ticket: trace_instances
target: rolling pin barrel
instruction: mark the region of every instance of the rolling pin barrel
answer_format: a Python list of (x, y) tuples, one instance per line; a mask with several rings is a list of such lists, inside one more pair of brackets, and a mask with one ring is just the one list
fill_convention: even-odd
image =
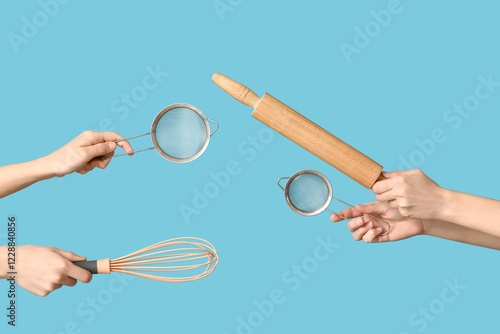
[(213, 78), (214, 82), (234, 98), (243, 103), (254, 108), (252, 116), (263, 123), (318, 157), (365, 187), (370, 189), (381, 176), (382, 166), (308, 119), (267, 93), (261, 98), (245, 86), (216, 72)]

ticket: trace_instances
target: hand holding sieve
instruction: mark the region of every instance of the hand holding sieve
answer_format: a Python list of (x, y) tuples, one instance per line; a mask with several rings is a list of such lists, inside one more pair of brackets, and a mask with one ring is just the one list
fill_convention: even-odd
[[(350, 220), (328, 209), (332, 199), (342, 203), (350, 207), (354, 206), (337, 198), (332, 195), (332, 186), (328, 179), (322, 174), (313, 170), (303, 170), (294, 174), (290, 177), (283, 177), (277, 180), (278, 186), (284, 191), (286, 202), (293, 211), (304, 216), (311, 216), (319, 214), (326, 210), (339, 217), (345, 220)], [(387, 224), (387, 231), (380, 235), (387, 235), (391, 228), (388, 222), (378, 217), (368, 214), (370, 216)], [(284, 188), (280, 183), (280, 181), (288, 179)]]
[[(118, 142), (145, 136), (150, 134), (153, 143), (153, 147), (139, 150), (133, 152), (101, 157), (100, 159), (105, 159), (156, 149), (159, 154), (166, 159), (173, 162), (182, 163), (190, 162), (201, 156), (208, 146), (211, 136), (217, 131), (219, 126), (217, 122), (206, 118), (204, 114), (197, 108), (188, 104), (179, 103), (168, 106), (158, 113), (152, 124), (150, 132), (116, 141), (114, 142)], [(211, 131), (209, 122), (213, 122), (216, 126), (215, 130)]]

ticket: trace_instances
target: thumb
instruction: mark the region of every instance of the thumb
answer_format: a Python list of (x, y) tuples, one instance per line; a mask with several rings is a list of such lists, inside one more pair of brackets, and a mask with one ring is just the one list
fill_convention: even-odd
[(90, 160), (96, 157), (104, 155), (112, 152), (116, 149), (117, 145), (116, 143), (112, 142), (103, 142), (105, 143), (101, 143), (86, 147), (86, 149), (89, 159)]
[(69, 251), (58, 249), (57, 249), (54, 251), (69, 261), (73, 262), (82, 261), (86, 261), (86, 257), (78, 255)]

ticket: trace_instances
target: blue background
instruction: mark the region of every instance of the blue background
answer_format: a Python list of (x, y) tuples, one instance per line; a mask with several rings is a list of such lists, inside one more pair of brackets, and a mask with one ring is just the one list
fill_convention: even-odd
[[(386, 9), (389, 1), (235, 1), (220, 18), (211, 0), (203, 1), (141, 1), (130, 2), (70, 1), (15, 53), (7, 34), (20, 34), (24, 16), (30, 20), (41, 8), (37, 1), (2, 3), (0, 13), (0, 90), (0, 125), (1, 165), (27, 161), (48, 154), (87, 129), (98, 129), (103, 119), (125, 137), (147, 132), (156, 113), (169, 104), (180, 102), (193, 104), (221, 125), (202, 158), (188, 164), (173, 164), (152, 151), (115, 159), (106, 170), (45, 181), (0, 201), (0, 217), (16, 214), (19, 220), (19, 243), (54, 246), (93, 258), (118, 257), (153, 243), (178, 236), (198, 236), (210, 241), (219, 249), (220, 265), (209, 278), (185, 284), (168, 284), (136, 278), (111, 295), (91, 319), (77, 310), (91, 298), (110, 296), (109, 282), (116, 283), (116, 275), (94, 277), (91, 284), (61, 289), (42, 299), (22, 290), (19, 297), (18, 328), (6, 326), (7, 282), (0, 282), (1, 331), (25, 333), (91, 333), (149, 331), (184, 333), (206, 332), (215, 333), (337, 333), (449, 333), (489, 332), (498, 330), (499, 252), (425, 236), (383, 245), (354, 242), (344, 223), (332, 224), (327, 213), (305, 218), (290, 211), (275, 181), (302, 169), (317, 169), (332, 181), (335, 195), (348, 202), (361, 203), (375, 199), (372, 193), (278, 134), (257, 150), (251, 148), (251, 137), (269, 135), (264, 125), (250, 117), (251, 109), (233, 100), (210, 81), (217, 70), (251, 87), (259, 96), (267, 91), (383, 165), (385, 170), (398, 170), (401, 158), (417, 157), (415, 140), (429, 138), (434, 129), (441, 128), (448, 138), (416, 165), (437, 181), (441, 186), (498, 199), (498, 162), (500, 90), (493, 93), (455, 130), (443, 117), (447, 109), (473, 95), (480, 76), (500, 81), (498, 34), (500, 27), (498, 1), (401, 1), (401, 11), (348, 63), (340, 48), (342, 42), (353, 44), (356, 26), (362, 29), (373, 19), (369, 12)], [(234, 159), (241, 169), (189, 222), (180, 214), (180, 204), (192, 205), (194, 193), (211, 182), (210, 172), (219, 173)], [(149, 66), (170, 74), (123, 119), (111, 107), (112, 102), (141, 84)], [(282, 277), (294, 266), (311, 260), (319, 238), (329, 238), (339, 246), (294, 290)], [(437, 307), (447, 280), (467, 287), (432, 320), (410, 323), (410, 317), (421, 308)], [(238, 318), (260, 320), (254, 302), (269, 299), (273, 290), (282, 290), (285, 300), (253, 328), (238, 328)], [(151, 144), (149, 138), (131, 142), (137, 150)]]

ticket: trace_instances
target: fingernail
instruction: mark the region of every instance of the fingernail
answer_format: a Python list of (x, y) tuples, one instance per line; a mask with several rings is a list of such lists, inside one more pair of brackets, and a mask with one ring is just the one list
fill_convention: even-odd
[(110, 150), (114, 150), (116, 147), (116, 143), (112, 142), (108, 142), (108, 146)]
[(360, 226), (364, 223), (363, 222), (362, 218), (359, 217), (355, 219), (354, 224), (356, 226)]
[(369, 221), (371, 222), (367, 223), (366, 227), (369, 229), (373, 227), (373, 222)]
[(381, 227), (377, 227), (376, 230), (378, 232), (382, 232), (382, 228)]

